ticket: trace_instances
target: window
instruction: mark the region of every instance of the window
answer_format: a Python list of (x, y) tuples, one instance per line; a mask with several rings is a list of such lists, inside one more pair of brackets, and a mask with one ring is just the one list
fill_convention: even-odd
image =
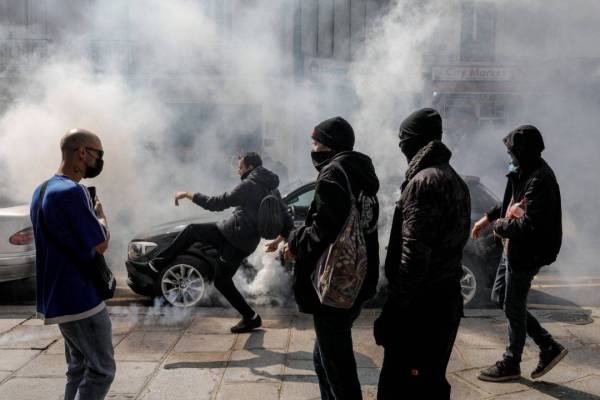
[(288, 205), (290, 206), (308, 208), (312, 202), (314, 198), (315, 193), (315, 189), (313, 188), (297, 196), (295, 196), (288, 201)]
[(493, 62), (495, 58), (496, 9), (494, 4), (487, 2), (471, 2), (462, 3), (461, 40), (460, 55), (461, 61), (482, 62)]

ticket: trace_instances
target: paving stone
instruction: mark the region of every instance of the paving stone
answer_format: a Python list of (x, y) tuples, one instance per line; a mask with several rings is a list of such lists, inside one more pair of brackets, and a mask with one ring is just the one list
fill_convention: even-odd
[(7, 349), (45, 349), (50, 346), (53, 342), (59, 339), (61, 335), (56, 325), (34, 326), (26, 326), (20, 325), (5, 333), (0, 336), (0, 348)]
[(37, 350), (4, 350), (0, 349), (0, 370), (9, 371), (16, 371), (24, 365), (35, 357), (41, 353)]
[[(574, 382), (564, 385), (571, 390), (570, 391), (565, 388), (560, 388), (565, 392), (574, 397), (569, 397), (571, 398), (593, 399), (590, 395), (600, 396), (600, 376), (589, 376), (576, 382)], [(588, 395), (588, 397), (584, 397), (584, 395)]]
[(66, 360), (64, 355), (46, 354), (41, 354), (26, 365), (17, 372), (15, 376), (30, 377), (64, 377), (67, 370)]
[(5, 379), (12, 374), (12, 372), (6, 371), (0, 371), (0, 382), (1, 382)]
[(492, 365), (502, 357), (504, 350), (502, 347), (490, 348), (472, 348), (461, 346), (458, 347), (466, 363), (467, 367), (472, 368), (479, 368), (486, 367)]
[(284, 375), (284, 380), (288, 379), (292, 381), (295, 377), (316, 376), (314, 369), (314, 365), (313, 361), (306, 360), (302, 360), (288, 359), (285, 366)]
[(155, 371), (159, 364), (156, 362), (145, 362), (117, 361), (117, 372), (114, 380), (111, 386), (110, 392), (113, 394), (137, 394), (142, 391), (147, 380)]
[(51, 400), (61, 400), (64, 394), (65, 382), (65, 378), (12, 378), (0, 385), (0, 399), (15, 400), (32, 400), (36, 399)]
[(504, 382), (500, 383), (490, 382), (485, 382), (476, 378), (479, 374), (479, 369), (474, 369), (461, 372), (457, 374), (461, 378), (477, 388), (486, 392), (497, 395), (518, 392), (522, 392), (528, 390), (528, 386), (526, 384), (528, 381), (523, 378), (517, 381)]
[(221, 380), (222, 374), (216, 374), (210, 373), (205, 370), (193, 368), (182, 369), (161, 369), (151, 382), (141, 397), (142, 400), (208, 400), (213, 399), (218, 385)]
[(252, 333), (239, 334), (235, 343), (234, 349), (244, 349), (248, 350), (253, 349), (286, 349), (290, 338), (290, 329), (266, 329), (254, 330)]
[(163, 369), (180, 369), (184, 368), (201, 369), (217, 374), (222, 373), (227, 364), (230, 357), (230, 352), (209, 352), (205, 353), (171, 353), (164, 364)]
[(314, 330), (298, 330), (294, 328), (291, 332), (290, 344), (288, 352), (288, 357), (296, 359), (305, 359), (312, 360), (312, 355), (314, 347), (315, 339), (315, 335)]
[[(556, 365), (553, 369), (542, 377), (534, 382), (563, 383), (579, 379), (589, 374), (589, 370), (575, 366), (566, 363), (564, 358), (560, 363)], [(529, 378), (532, 371), (536, 368), (538, 361), (537, 359), (533, 360), (529, 360), (522, 362), (521, 366), (522, 376)]]
[(115, 350), (115, 359), (122, 361), (159, 361), (177, 340), (180, 333), (170, 332), (153, 332), (137, 331), (130, 334), (118, 344)]
[(232, 353), (231, 358), (224, 376), (225, 383), (242, 382), (260, 382), (264, 381), (269, 382), (278, 382), (282, 379), (285, 356), (283, 352), (271, 350), (255, 350), (251, 351), (245, 350), (237, 350)]
[(300, 379), (288, 380), (283, 381), (281, 393), (281, 400), (317, 400), (321, 399), (318, 382), (318, 378), (315, 376), (313, 377), (304, 377)]
[(16, 318), (5, 318), (0, 319), (0, 334), (4, 333), (17, 326), (25, 321), (24, 319)]
[(596, 346), (587, 346), (583, 348), (569, 350), (567, 355), (559, 365), (566, 364), (575, 368), (585, 371), (586, 374), (595, 374), (600, 375), (600, 347)]
[(451, 373), (461, 371), (469, 367), (468, 366), (460, 352), (459, 348), (455, 346), (453, 349), (447, 369), (447, 373)]
[(131, 328), (135, 330), (158, 331), (177, 331), (186, 330), (190, 325), (192, 321), (192, 317), (187, 309), (173, 309), (174, 315), (147, 315), (136, 322), (137, 323)]
[(566, 328), (584, 344), (600, 344), (600, 323), (594, 322), (593, 324), (583, 325), (570, 325)]
[(451, 386), (451, 400), (476, 400), (485, 398), (490, 396), (489, 394), (478, 389), (474, 387), (470, 384), (461, 379), (454, 375), (447, 375), (447, 379)]
[[(65, 351), (64, 346), (64, 340), (65, 339), (61, 338), (48, 347), (44, 352), (44, 354), (63, 354), (63, 356)], [(112, 338), (113, 347), (116, 347), (121, 340), (126, 336), (124, 335), (114, 335), (113, 333)]]
[(188, 331), (192, 333), (211, 334), (230, 334), (230, 328), (240, 320), (236, 318), (210, 317), (197, 316), (193, 318), (193, 319), (188, 329)]
[(455, 343), (462, 346), (463, 345), (475, 348), (496, 348), (499, 346), (504, 346), (504, 343), (507, 339), (507, 325), (504, 323), (500, 323), (492, 319), (482, 319), (464, 318), (461, 322), (458, 334)]
[(280, 393), (280, 383), (236, 383), (234, 384), (224, 384), (220, 389), (217, 398), (219, 400), (231, 400), (235, 399), (254, 400), (278, 400)]
[(380, 370), (379, 368), (358, 368), (357, 371), (363, 394), (364, 399), (371, 398), (376, 398), (378, 383), (379, 382)]
[(363, 367), (368, 368), (377, 367), (381, 368), (383, 361), (384, 355), (384, 351), (383, 347), (372, 344), (354, 344), (353, 348), (354, 348), (356, 362), (358, 367)]
[(234, 344), (235, 339), (235, 335), (227, 334), (223, 335), (211, 334), (192, 334), (186, 333), (181, 338), (175, 347), (174, 351), (182, 353), (185, 352), (209, 352), (213, 351), (218, 352), (225, 352), (231, 350)]
[(538, 391), (534, 389), (531, 389), (525, 392), (520, 392), (507, 394), (494, 397), (494, 399), (503, 400), (520, 400), (524, 399), (531, 400), (548, 400), (565, 399), (569, 399), (569, 397), (556, 397), (547, 395)]

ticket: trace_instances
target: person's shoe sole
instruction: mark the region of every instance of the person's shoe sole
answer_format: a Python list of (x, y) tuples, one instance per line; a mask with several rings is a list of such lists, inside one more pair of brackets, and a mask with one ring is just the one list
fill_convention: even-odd
[(262, 325), (262, 321), (256, 326), (254, 326), (250, 328), (238, 329), (234, 329), (233, 326), (230, 330), (230, 332), (236, 334), (243, 333), (247, 333), (257, 329), (261, 327)]
[(568, 351), (565, 347), (543, 370), (537, 373), (533, 372), (531, 374), (531, 378), (533, 379), (537, 379), (543, 376), (551, 370), (568, 354)]
[(488, 382), (504, 382), (513, 380), (517, 380), (521, 378), (521, 374), (510, 375), (499, 377), (493, 377), (481, 374), (476, 377), (480, 380)]

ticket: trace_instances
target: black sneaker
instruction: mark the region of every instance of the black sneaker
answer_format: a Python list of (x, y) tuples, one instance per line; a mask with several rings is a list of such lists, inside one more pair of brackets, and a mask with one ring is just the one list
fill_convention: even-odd
[(541, 377), (547, 373), (555, 366), (568, 354), (568, 350), (558, 343), (553, 343), (547, 350), (541, 350), (538, 364), (535, 370), (531, 374), (531, 379), (536, 379)]
[(255, 329), (260, 327), (262, 324), (262, 318), (257, 314), (251, 319), (247, 320), (243, 319), (230, 329), (232, 333), (244, 333), (249, 332)]
[(520, 379), (521, 373), (519, 365), (511, 362), (506, 359), (499, 361), (494, 365), (488, 368), (481, 371), (478, 377), (479, 380), (493, 382), (503, 382), (507, 381)]

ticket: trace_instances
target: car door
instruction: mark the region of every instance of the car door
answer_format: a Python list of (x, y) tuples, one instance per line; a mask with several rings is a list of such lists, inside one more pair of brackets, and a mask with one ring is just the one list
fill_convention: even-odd
[(284, 200), (293, 216), (294, 220), (294, 225), (297, 227), (303, 224), (307, 216), (309, 208), (314, 198), (315, 192), (315, 183), (302, 186), (285, 197)]

